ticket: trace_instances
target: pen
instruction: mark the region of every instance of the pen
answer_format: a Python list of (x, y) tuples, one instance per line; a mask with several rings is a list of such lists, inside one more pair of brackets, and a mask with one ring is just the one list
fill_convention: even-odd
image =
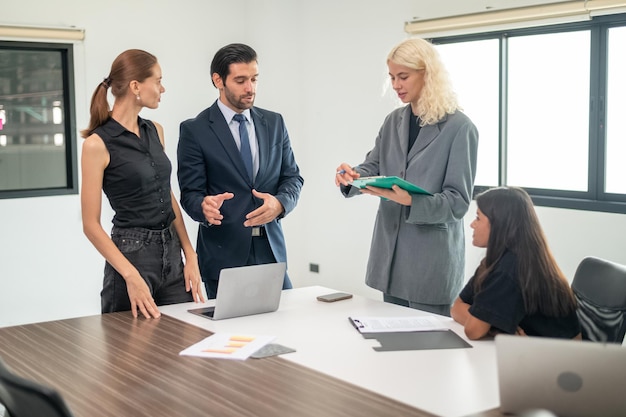
[[(342, 175), (346, 173), (347, 171), (344, 169), (342, 169), (336, 172), (337, 175)], [(351, 168), (353, 171), (356, 167), (356, 166)]]

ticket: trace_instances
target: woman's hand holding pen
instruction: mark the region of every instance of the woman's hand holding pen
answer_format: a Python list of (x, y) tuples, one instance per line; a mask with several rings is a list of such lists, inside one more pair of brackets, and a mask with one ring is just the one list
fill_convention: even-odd
[(360, 174), (353, 170), (353, 169), (350, 165), (346, 163), (342, 163), (336, 170), (335, 183), (338, 186), (342, 185), (347, 186), (355, 179), (359, 178)]

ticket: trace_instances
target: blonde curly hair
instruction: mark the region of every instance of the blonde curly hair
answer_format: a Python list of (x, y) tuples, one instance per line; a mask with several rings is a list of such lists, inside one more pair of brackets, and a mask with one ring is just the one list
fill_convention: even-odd
[(418, 38), (410, 38), (396, 45), (388, 55), (387, 61), (416, 70), (424, 70), (424, 85), (417, 104), (418, 112), (422, 126), (436, 123), (446, 115), (461, 109), (458, 103), (456, 94), (453, 90), (448, 74), (435, 47), (428, 41)]

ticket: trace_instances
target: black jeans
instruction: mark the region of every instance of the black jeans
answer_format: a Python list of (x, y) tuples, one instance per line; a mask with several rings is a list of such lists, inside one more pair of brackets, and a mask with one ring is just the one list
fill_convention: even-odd
[[(135, 267), (146, 282), (157, 305), (162, 305), (193, 301), (192, 292), (186, 292), (183, 271), (183, 265), (180, 241), (173, 226), (162, 230), (152, 230), (140, 228), (120, 228), (114, 226), (111, 233), (112, 240), (124, 255)], [(131, 310), (131, 306), (125, 281), (119, 273), (107, 262), (105, 266), (103, 288), (101, 293), (102, 313)]]

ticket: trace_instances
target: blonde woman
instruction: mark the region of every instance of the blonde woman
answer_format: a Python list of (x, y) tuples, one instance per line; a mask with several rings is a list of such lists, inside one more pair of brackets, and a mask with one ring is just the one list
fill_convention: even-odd
[[(362, 163), (355, 167), (345, 163), (338, 165), (335, 182), (347, 198), (361, 193), (382, 197), (375, 224), (366, 276), (366, 284), (383, 292), (385, 301), (444, 315), (450, 315), (450, 306), (461, 288), (464, 278), (464, 236), (463, 217), (467, 212), (471, 200), (476, 167), (478, 132), (471, 120), (461, 112), (444, 67), (435, 48), (427, 41), (415, 38), (406, 40), (393, 48), (387, 58), (387, 62), (391, 84), (399, 99), (406, 105), (391, 112), (385, 119), (372, 148)], [(360, 190), (350, 185), (351, 181), (361, 176), (379, 176), (399, 176), (429, 191), (432, 195), (412, 195), (396, 186), (389, 190), (373, 187)]]

